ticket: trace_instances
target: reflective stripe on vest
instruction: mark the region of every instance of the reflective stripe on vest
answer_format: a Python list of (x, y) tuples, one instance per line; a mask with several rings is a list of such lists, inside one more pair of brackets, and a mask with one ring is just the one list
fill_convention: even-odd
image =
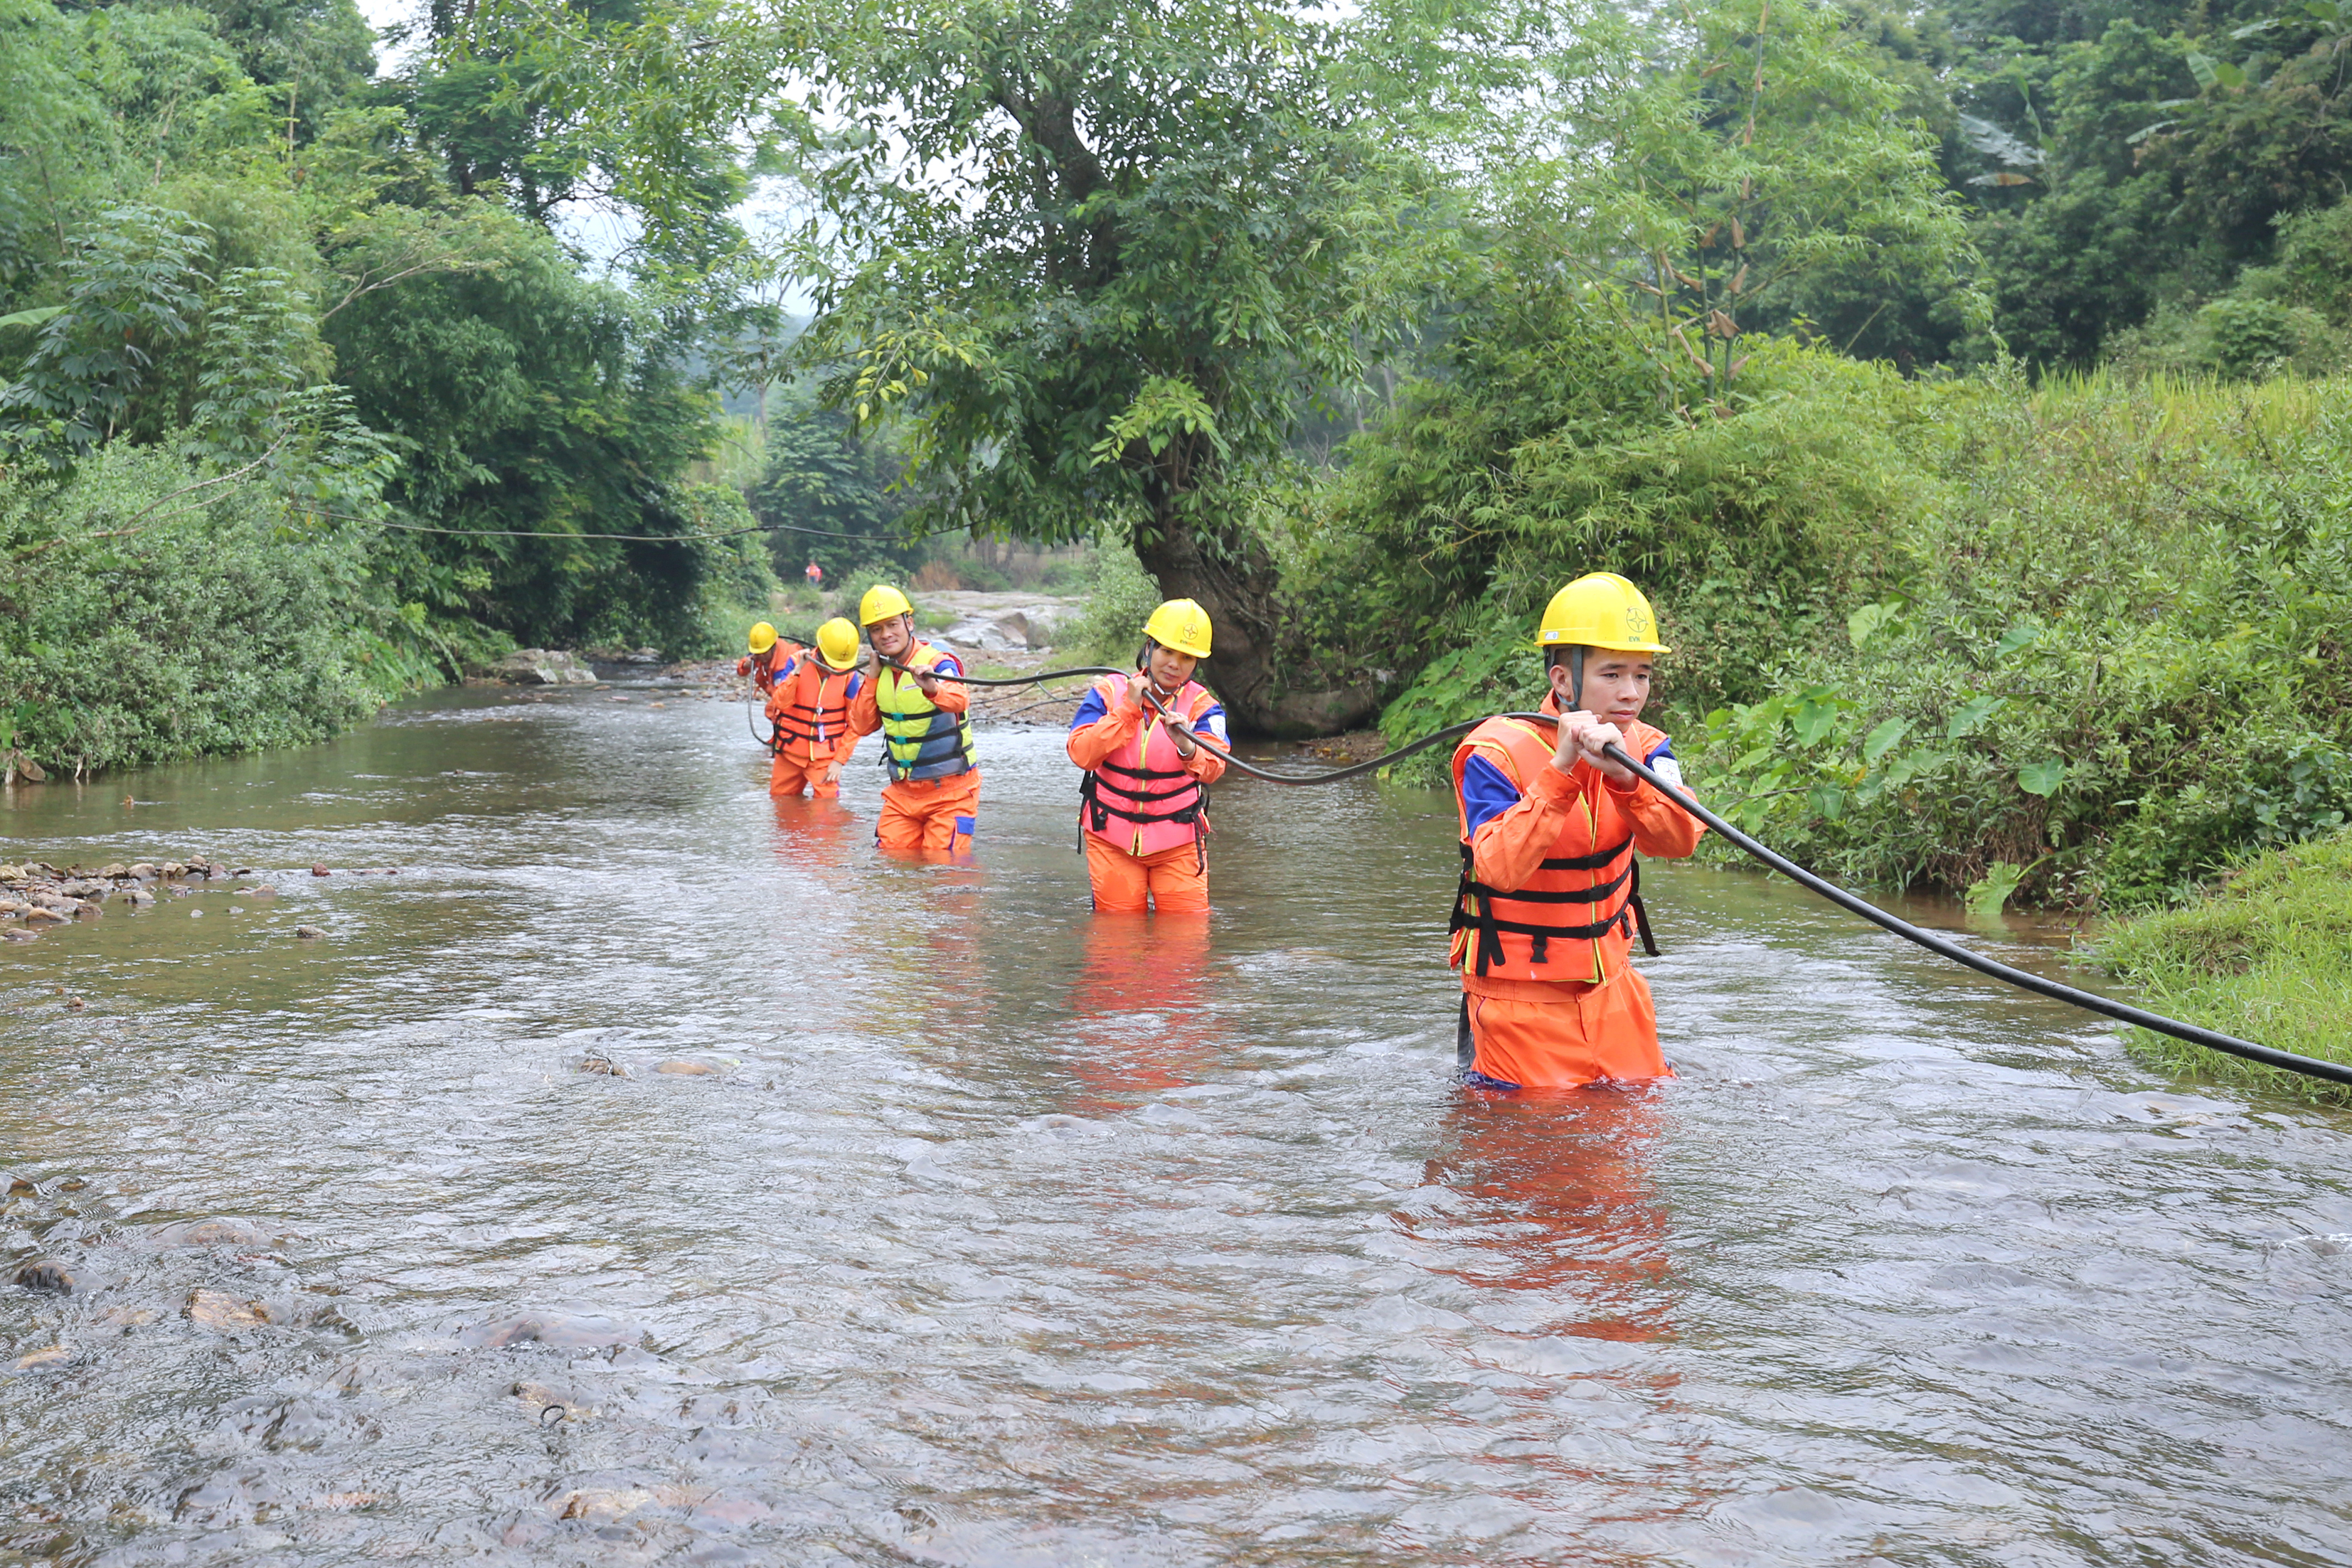
[[(1197, 777), (1187, 770), (1165, 728), (1148, 714), (1127, 741), (1086, 775), (1080, 783), (1082, 826), (1130, 854), (1146, 856), (1202, 839), (1208, 831), (1205, 818), (1206, 792)], [(1170, 709), (1195, 722), (1216, 700), (1197, 683), (1189, 682), (1168, 703)], [(1126, 700), (1125, 681), (1106, 676), (1095, 687), (1109, 712)], [(1114, 818), (1125, 825), (1119, 832), (1111, 831)]]
[[(974, 768), (972, 737), (968, 717), (940, 708), (928, 698), (913, 677), (885, 666), (877, 680), (877, 706), (887, 743), (883, 759), (894, 780), (924, 780), (954, 776)], [(943, 655), (927, 644), (918, 643), (901, 662), (917, 670), (930, 670)]]
[[(1507, 893), (1476, 881), (1472, 837), (1465, 831), (1460, 845), (1463, 863), (1449, 933), (1469, 935), (1468, 951), (1455, 936), (1454, 959), (1483, 977), (1498, 968), (1517, 978), (1599, 983), (1621, 972), (1636, 931), (1651, 956), (1657, 953), (1639, 894), (1639, 872), (1630, 831), (1611, 845), (1593, 846), (1599, 814), (1591, 796), (1580, 796), (1553, 850), (1524, 886)], [(1549, 766), (1556, 743), (1521, 722), (1497, 719), (1484, 724), (1458, 747), (1452, 766), (1458, 805), (1466, 763), (1481, 750), (1504, 752), (1510, 779), (1525, 795), (1538, 768)], [(1639, 755), (1652, 754), (1665, 737), (1647, 726), (1626, 726), (1628, 747)]]
[(774, 728), (773, 747), (795, 757), (830, 757), (846, 737), (847, 687), (856, 672), (830, 672), (810, 658), (803, 658), (794, 668), (786, 685), (779, 687), (768, 711)]

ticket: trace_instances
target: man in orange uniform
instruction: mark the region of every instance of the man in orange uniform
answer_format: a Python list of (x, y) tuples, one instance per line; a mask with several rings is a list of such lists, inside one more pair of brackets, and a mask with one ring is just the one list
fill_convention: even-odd
[(1668, 737), (1637, 720), (1648, 696), (1658, 643), (1654, 614), (1645, 598), (1625, 578), (1597, 572), (1555, 594), (1544, 615), (1538, 643), (1547, 652), (1549, 689), (1541, 711), (1558, 716), (1556, 731), (1506, 718), (1488, 719), (1462, 741), (1453, 757), (1464, 869), (1452, 925), (1451, 963), (1461, 970), (1465, 995), (1457, 1040), (1465, 1083), (1486, 1088), (1558, 1087), (1666, 1075), (1647, 982), (1629, 963), (1635, 930), (1653, 954), (1633, 854), (1675, 859), (1694, 852), (1703, 827), (1601, 751), (1611, 742), (1679, 784)]
[(857, 741), (848, 724), (848, 709), (865, 683), (856, 665), (858, 649), (857, 631), (845, 618), (835, 617), (817, 628), (816, 649), (788, 659), (777, 671), (766, 711), (773, 729), (771, 795), (777, 798), (799, 798), (804, 787), (815, 800), (837, 798), (839, 777)]
[(853, 737), (882, 731), (890, 781), (884, 789), (876, 841), (884, 851), (940, 859), (969, 852), (976, 825), (976, 805), (982, 779), (973, 758), (968, 689), (957, 678), (964, 673), (955, 657), (916, 639), (911, 602), (895, 587), (877, 584), (861, 600), (860, 615), (871, 645), (868, 680), (849, 706), (849, 723)]
[(1087, 773), (1081, 788), (1080, 824), (1097, 913), (1142, 913), (1151, 906), (1164, 914), (1207, 911), (1205, 787), (1223, 775), (1224, 762), (1193, 739), (1198, 731), (1222, 746), (1225, 738), (1223, 710), (1214, 696), (1191, 678), (1211, 646), (1210, 619), (1196, 601), (1180, 599), (1161, 604), (1146, 622), (1137, 675), (1099, 678), (1075, 716), (1066, 748), (1072, 761)]
[(764, 695), (772, 691), (778, 667), (803, 651), (793, 643), (780, 640), (775, 629), (770, 622), (762, 622), (751, 627), (748, 639), (748, 655), (738, 662), (737, 674), (752, 676), (755, 688)]

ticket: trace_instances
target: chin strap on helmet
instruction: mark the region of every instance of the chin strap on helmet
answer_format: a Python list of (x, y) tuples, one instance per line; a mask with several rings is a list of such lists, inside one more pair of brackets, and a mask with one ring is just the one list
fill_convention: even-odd
[(1569, 650), (1569, 665), (1571, 676), (1571, 711), (1582, 710), (1581, 691), (1588, 649), (1582, 644), (1573, 644)]

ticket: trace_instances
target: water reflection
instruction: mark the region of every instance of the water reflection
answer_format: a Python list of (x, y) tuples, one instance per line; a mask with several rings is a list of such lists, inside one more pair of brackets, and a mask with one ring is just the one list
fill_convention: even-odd
[[(1664, 1113), (1658, 1092), (1648, 1086), (1506, 1093), (1465, 1091), (1439, 1124), (1439, 1151), (1427, 1163), (1427, 1181), (1445, 1186), (1459, 1201), (1448, 1207), (1443, 1232), (1463, 1260), (1446, 1270), (1471, 1283), (1545, 1294), (1562, 1315), (1549, 1332), (1625, 1342), (1666, 1340), (1674, 1337), (1666, 1241), (1671, 1227), (1668, 1209), (1650, 1169)], [(1401, 1218), (1412, 1230), (1427, 1223), (1410, 1213)]]
[(1084, 1089), (1071, 1100), (1072, 1113), (1089, 1116), (1108, 1113), (1155, 1092), (1195, 1083), (1224, 1062), (1224, 1042), (1210, 988), (1211, 915), (1089, 914), (1086, 917), (1083, 970), (1070, 991), (1067, 1026), (1070, 1069)]

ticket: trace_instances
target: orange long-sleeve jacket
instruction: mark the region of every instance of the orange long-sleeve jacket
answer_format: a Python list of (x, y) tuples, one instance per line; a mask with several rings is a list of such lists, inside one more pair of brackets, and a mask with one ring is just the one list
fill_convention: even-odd
[[(1581, 759), (1567, 773), (1552, 766), (1550, 737), (1517, 720), (1497, 719), (1482, 726), (1457, 747), (1454, 769), (1468, 863), (1454, 923), (1451, 956), (1473, 994), (1538, 1000), (1560, 984), (1589, 985), (1612, 978), (1627, 963), (1632, 920), (1612, 920), (1631, 894), (1636, 857), (1681, 858), (1695, 851), (1704, 827), (1639, 779), (1620, 784)], [(1646, 725), (1624, 726), (1627, 751), (1657, 768), (1671, 768), (1668, 738)]]

